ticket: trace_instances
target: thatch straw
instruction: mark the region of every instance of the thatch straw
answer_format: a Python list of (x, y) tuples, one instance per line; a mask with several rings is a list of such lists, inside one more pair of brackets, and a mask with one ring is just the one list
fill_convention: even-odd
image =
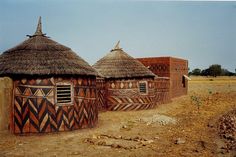
[(93, 67), (106, 78), (131, 78), (150, 77), (154, 78), (156, 76), (151, 71), (140, 62), (127, 54), (119, 46), (119, 41), (114, 48), (115, 49), (112, 49), (110, 53), (109, 53), (94, 64)]
[(90, 75), (94, 76), (98, 74), (95, 69), (94, 69), (86, 62), (69, 48), (58, 43), (52, 40), (47, 37), (42, 32), (41, 23), (41, 19), (40, 17), (37, 29), (34, 35), (28, 37), (31, 37), (25, 41), (17, 46), (6, 51), (0, 56), (0, 76), (13, 75)]

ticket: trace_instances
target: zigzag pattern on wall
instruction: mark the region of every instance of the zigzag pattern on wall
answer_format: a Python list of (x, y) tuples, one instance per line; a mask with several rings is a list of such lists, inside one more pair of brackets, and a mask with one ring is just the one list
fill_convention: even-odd
[[(112, 80), (108, 82), (106, 88), (108, 88), (107, 91), (107, 98), (106, 96), (107, 102), (107, 109), (109, 110), (116, 111), (120, 110), (124, 111), (133, 110), (140, 110), (145, 109), (154, 108), (156, 104), (155, 99), (156, 95), (155, 84), (153, 80), (151, 79), (143, 79), (139, 80), (133, 79), (129, 79), (131, 80)], [(140, 93), (139, 85), (140, 81), (145, 81), (147, 84), (147, 93)]]
[(120, 111), (136, 110), (149, 109), (154, 107), (156, 105), (154, 101), (155, 97), (145, 96), (132, 98), (126, 97), (110, 96), (108, 99), (108, 110), (115, 111), (117, 111), (122, 110)]
[(138, 97), (136, 96), (140, 94), (139, 93), (138, 89), (134, 89), (136, 90), (132, 89), (119, 90), (115, 89), (109, 89), (109, 93), (108, 94), (110, 95), (123, 96), (131, 98), (134, 97)]
[(105, 80), (100, 78), (99, 77), (96, 81), (97, 95), (97, 100), (98, 110), (101, 111), (105, 110), (107, 109), (106, 102), (106, 93), (105, 84)]
[(22, 85), (21, 81), (19, 85), (15, 84), (14, 94), (15, 94), (14, 100), (13, 117), (13, 129), (14, 133), (18, 134), (27, 133), (37, 133), (52, 132), (73, 130), (81, 128), (93, 127), (96, 125), (98, 118), (98, 110), (96, 104), (96, 91), (95, 87), (91, 88), (82, 88), (78, 86), (75, 87), (77, 92), (75, 92), (74, 103), (70, 105), (62, 106), (55, 105), (54, 94), (54, 90), (53, 86), (44, 86)]
[(98, 94), (97, 101), (98, 109), (101, 110), (103, 110), (107, 108), (106, 103), (106, 93), (105, 89), (101, 90), (102, 89), (98, 90), (97, 91), (97, 96)]

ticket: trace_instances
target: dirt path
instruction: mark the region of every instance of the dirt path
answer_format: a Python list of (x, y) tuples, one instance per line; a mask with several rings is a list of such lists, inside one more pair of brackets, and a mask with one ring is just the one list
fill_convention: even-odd
[[(16, 136), (6, 132), (0, 132), (0, 157), (14, 156), (18, 157), (23, 156), (94, 156), (100, 157), (121, 156), (139, 157), (162, 156), (225, 156), (230, 155), (217, 147), (219, 140), (216, 129), (216, 122), (219, 117), (226, 112), (236, 107), (236, 81), (224, 80), (218, 80), (209, 81), (209, 79), (197, 80), (193, 80), (189, 86), (189, 95), (174, 99), (171, 103), (160, 105), (155, 109), (151, 110), (131, 112), (104, 112), (99, 115), (99, 123), (96, 129), (86, 129), (70, 132), (42, 135), (20, 136)], [(190, 96), (196, 96), (200, 102), (199, 110), (195, 103)]]

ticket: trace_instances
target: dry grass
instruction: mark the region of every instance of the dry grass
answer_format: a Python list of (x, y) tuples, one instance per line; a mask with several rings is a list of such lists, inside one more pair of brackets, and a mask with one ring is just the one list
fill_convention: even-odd
[[(100, 114), (98, 127), (93, 129), (87, 129), (70, 132), (44, 135), (22, 136), (16, 136), (6, 132), (0, 132), (0, 156), (96, 156), (101, 157), (120, 156), (129, 156), (133, 157), (138, 156), (156, 156), (154, 157), (171, 156), (210, 156), (214, 157), (220, 155), (230, 156), (229, 152), (221, 155), (220, 142), (216, 129), (216, 123), (219, 117), (226, 112), (236, 107), (236, 83), (235, 79), (227, 78), (214, 78), (214, 81), (209, 81), (209, 78), (201, 78), (202, 82), (198, 78), (194, 78), (189, 85), (189, 95), (173, 99), (172, 103), (162, 105), (153, 110), (125, 112), (105, 112)], [(138, 120), (143, 117), (149, 117), (156, 114), (160, 114), (177, 119), (177, 124), (173, 124), (161, 125), (157, 123), (148, 124)], [(192, 102), (191, 98), (192, 94), (196, 96), (200, 99), (201, 103), (199, 110)], [(151, 142), (136, 147), (137, 142), (131, 142), (138, 138), (145, 139)], [(119, 139), (109, 138), (101, 138), (101, 135), (109, 135), (109, 137), (119, 137)], [(184, 141), (182, 144), (174, 144), (178, 138)], [(120, 148), (116, 148), (117, 144), (123, 146)], [(88, 143), (86, 139), (94, 142)], [(129, 145), (132, 145), (132, 149), (129, 149)], [(111, 145), (114, 141), (116, 145)], [(122, 137), (127, 140), (122, 140)]]
[(230, 82), (234, 81), (232, 82), (236, 81), (236, 76), (232, 76), (228, 77), (230, 76), (225, 76), (211, 77), (197, 76), (191, 76), (190, 78), (192, 79), (191, 82), (196, 82), (201, 81), (199, 82), (203, 81), (201, 82), (208, 82), (209, 84), (209, 81), (221, 82), (223, 81)]

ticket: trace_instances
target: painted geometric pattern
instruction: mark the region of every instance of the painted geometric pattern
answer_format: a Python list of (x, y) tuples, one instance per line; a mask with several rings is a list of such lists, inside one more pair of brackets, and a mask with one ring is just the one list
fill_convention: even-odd
[(155, 81), (156, 95), (155, 101), (159, 104), (161, 104), (165, 103), (170, 102), (170, 94), (169, 92), (170, 80), (168, 79), (157, 78)]
[(97, 101), (98, 109), (101, 111), (107, 108), (106, 101), (106, 93), (105, 89), (98, 89), (97, 92)]
[[(84, 86), (76, 86), (75, 89), (74, 104), (65, 106), (61, 106), (55, 105), (53, 84), (52, 82), (47, 85), (46, 81), (45, 79), (43, 85), (36, 84), (38, 85), (26, 84), (25, 82), (19, 81), (15, 83), (14, 95), (15, 95), (14, 99), (13, 118), (13, 124), (12, 128), (14, 133), (18, 134), (27, 133), (37, 133), (52, 132), (73, 130), (81, 128), (93, 127), (96, 125), (98, 118), (98, 111), (96, 103), (96, 91), (95, 86), (87, 86), (87, 88)], [(47, 80), (50, 82), (51, 78)]]
[(125, 80), (119, 81), (121, 80), (115, 80), (107, 82), (107, 88), (108, 86), (107, 93), (107, 109), (109, 110), (116, 111), (120, 110), (124, 111), (131, 110), (139, 110), (152, 108), (156, 105), (155, 98), (155, 92), (156, 94), (155, 88), (155, 84), (153, 80), (149, 79), (144, 79), (147, 83), (148, 87), (148, 91), (147, 95), (144, 95), (140, 94), (139, 87), (139, 82), (144, 80), (137, 80), (133, 79), (135, 80)]
[(155, 105), (155, 97), (145, 96), (136, 97), (134, 98), (126, 97), (110, 96), (108, 99), (108, 110), (114, 111), (123, 110), (121, 111), (136, 110), (140, 110), (153, 108)]
[(107, 109), (106, 102), (106, 93), (105, 84), (105, 80), (101, 78), (97, 78), (96, 80), (97, 96), (97, 101), (98, 109), (99, 111), (103, 111)]
[[(130, 80), (120, 81), (114, 80), (116, 81), (109, 81), (107, 84), (109, 89), (135, 89), (139, 88), (139, 80)], [(148, 82), (148, 84), (149, 88), (154, 88), (154, 84), (153, 80), (144, 80)], [(140, 81), (142, 81), (141, 79)]]
[(130, 89), (120, 90), (114, 89), (116, 90), (112, 89), (109, 89), (108, 91), (108, 95), (117, 96), (122, 96), (131, 98), (134, 97), (138, 97), (136, 96), (140, 94), (137, 88), (135, 91), (134, 89)]

